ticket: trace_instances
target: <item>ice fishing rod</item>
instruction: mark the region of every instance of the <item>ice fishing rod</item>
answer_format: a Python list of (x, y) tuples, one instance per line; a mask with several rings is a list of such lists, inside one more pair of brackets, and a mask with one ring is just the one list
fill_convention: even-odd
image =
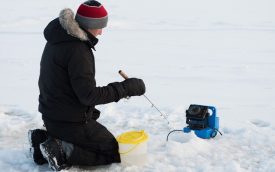
[[(152, 106), (153, 107), (160, 113), (163, 118), (167, 121), (168, 125), (170, 124), (169, 120), (167, 119), (166, 115), (163, 114), (154, 104), (144, 93), (143, 96), (147, 99), (145, 100), (149, 101)], [(118, 73), (125, 79), (128, 79), (129, 77), (121, 70), (120, 69)]]
[[(182, 128), (184, 129), (174, 129), (168, 133), (166, 141), (167, 140), (168, 142), (168, 138), (170, 134), (176, 131), (181, 131), (185, 133), (190, 133), (188, 132), (194, 131), (195, 135), (200, 138), (204, 139), (208, 139), (216, 137), (217, 133), (220, 133), (221, 136), (222, 134), (219, 130), (219, 117), (217, 117), (216, 112), (216, 108), (213, 106), (208, 106), (195, 104), (191, 104), (188, 110), (186, 110), (186, 122), (189, 126)], [(165, 115), (159, 110), (149, 98), (144, 94), (143, 96), (151, 103), (152, 107), (154, 107), (168, 123), (168, 128), (172, 129), (169, 125), (169, 121)], [(128, 79), (128, 77), (123, 71), (119, 70), (119, 74), (125, 79)], [(212, 114), (209, 113), (208, 110), (212, 110)]]

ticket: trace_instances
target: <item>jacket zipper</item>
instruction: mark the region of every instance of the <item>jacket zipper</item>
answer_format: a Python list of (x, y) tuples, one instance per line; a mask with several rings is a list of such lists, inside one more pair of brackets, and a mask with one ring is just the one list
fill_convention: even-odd
[(85, 117), (85, 121), (86, 125), (88, 122), (88, 118), (87, 113), (89, 112), (90, 108), (90, 106), (88, 106), (88, 108), (84, 115)]

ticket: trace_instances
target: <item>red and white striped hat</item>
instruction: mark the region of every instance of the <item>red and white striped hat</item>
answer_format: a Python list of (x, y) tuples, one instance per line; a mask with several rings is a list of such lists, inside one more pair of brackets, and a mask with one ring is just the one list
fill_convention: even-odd
[(107, 26), (108, 18), (108, 14), (106, 10), (103, 6), (102, 4), (97, 1), (93, 0), (89, 0), (80, 5), (77, 11), (75, 18), (79, 25), (85, 29), (101, 29)]

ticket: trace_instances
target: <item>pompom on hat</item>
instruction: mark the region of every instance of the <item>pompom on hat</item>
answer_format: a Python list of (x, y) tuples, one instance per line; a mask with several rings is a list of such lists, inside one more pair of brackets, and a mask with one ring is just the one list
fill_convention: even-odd
[(89, 0), (81, 4), (78, 9), (76, 14), (75, 19), (82, 28), (87, 29), (101, 29), (107, 26), (108, 18), (108, 14), (106, 10), (102, 4), (97, 1), (93, 0)]

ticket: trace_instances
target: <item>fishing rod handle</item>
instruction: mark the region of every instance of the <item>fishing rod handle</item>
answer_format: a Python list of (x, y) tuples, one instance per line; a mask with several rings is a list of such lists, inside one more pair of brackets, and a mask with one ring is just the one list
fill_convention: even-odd
[(121, 70), (119, 70), (119, 74), (125, 79), (128, 79), (128, 76)]
[[(120, 71), (118, 72), (125, 80), (129, 78), (128, 77), (122, 70), (118, 70)], [(129, 95), (128, 97), (127, 95), (126, 99), (130, 99)]]

